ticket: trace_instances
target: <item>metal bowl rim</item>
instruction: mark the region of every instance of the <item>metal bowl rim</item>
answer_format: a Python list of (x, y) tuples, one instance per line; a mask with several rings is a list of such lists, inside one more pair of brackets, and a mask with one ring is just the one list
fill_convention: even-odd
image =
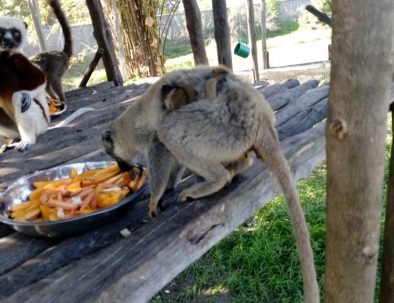
[[(20, 221), (11, 219), (7, 217), (0, 213), (0, 222), (8, 225), (25, 226), (48, 226), (48, 227), (65, 223), (69, 223), (96, 216), (116, 209), (132, 201), (136, 197), (138, 197), (142, 188), (127, 196), (115, 204), (108, 206), (96, 211), (90, 213), (77, 216), (72, 218), (53, 221), (40, 222), (24, 221)], [(8, 186), (6, 190), (0, 194), (0, 203), (3, 196), (9, 191), (10, 191), (16, 187), (21, 183), (25, 181), (52, 171), (55, 171), (61, 168), (70, 167), (77, 165), (92, 165), (90, 166), (99, 165), (102, 167), (108, 166), (117, 163), (114, 161), (94, 161), (90, 162), (82, 162), (74, 163), (58, 166), (43, 170), (21, 177)]]

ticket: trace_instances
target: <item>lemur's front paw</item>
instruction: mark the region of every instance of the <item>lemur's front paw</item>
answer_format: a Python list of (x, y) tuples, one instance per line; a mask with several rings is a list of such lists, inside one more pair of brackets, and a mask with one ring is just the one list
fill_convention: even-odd
[(177, 198), (177, 202), (186, 202), (188, 198), (192, 198), (191, 197), (189, 192), (185, 190), (186, 191), (183, 191), (179, 194)]
[(28, 141), (24, 140), (21, 141), (16, 143), (3, 144), (0, 148), (0, 153), (2, 153), (8, 150), (12, 150), (12, 149), (16, 150), (20, 152), (24, 152), (25, 151), (29, 148), (32, 143)]
[(157, 217), (157, 208), (153, 208), (149, 207), (149, 216), (150, 218), (154, 218)]
[(30, 107), (32, 103), (32, 98), (31, 94), (24, 92), (15, 92), (13, 96), (13, 102), (15, 107), (20, 109), (20, 112), (23, 113), (27, 111)]
[(23, 152), (29, 149), (29, 148), (31, 144), (29, 141), (21, 140), (23, 141), (18, 142), (15, 146), (15, 150), (20, 151), (18, 152)]

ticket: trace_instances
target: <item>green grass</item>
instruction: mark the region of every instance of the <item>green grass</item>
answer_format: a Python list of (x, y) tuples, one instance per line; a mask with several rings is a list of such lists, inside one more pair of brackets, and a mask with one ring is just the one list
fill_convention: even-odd
[[(295, 303), (302, 302), (302, 281), (300, 273), (300, 267), (290, 223), (282, 197), (277, 197), (271, 201), (257, 213), (251, 219), (214, 247), (199, 260), (190, 266), (152, 299), (151, 303), (178, 302), (230, 302), (243, 303), (266, 302)], [(323, 287), (323, 276), (325, 265), (326, 168), (324, 163), (314, 169), (307, 179), (298, 182), (297, 186), (311, 236), (318, 278), (321, 291)], [(386, 148), (385, 181), (388, 176), (388, 163), (392, 141), (391, 122), (389, 118)], [(384, 210), (383, 210), (381, 229), (383, 233)], [(377, 298), (379, 291), (378, 284), (375, 292)]]
[[(203, 300), (200, 302), (209, 302), (224, 293), (234, 302), (244, 303), (251, 302), (302, 302), (302, 281), (297, 253), (291, 227), (283, 199), (278, 197), (274, 199), (228, 237), (215, 246), (197, 262), (190, 266), (168, 286), (164, 288), (170, 290), (169, 295), (163, 291), (152, 300), (152, 302), (192, 302), (196, 300)], [(323, 272), (324, 262), (325, 214), (325, 166), (322, 165), (315, 169), (309, 179), (298, 182), (298, 188), (310, 230), (319, 278)], [(182, 290), (174, 294), (172, 289), (178, 289), (181, 284)], [(185, 281), (189, 281), (185, 286)]]
[(267, 33), (267, 38), (273, 38), (279, 36), (287, 35), (292, 33), (298, 30), (299, 28), (299, 24), (297, 21), (289, 20), (288, 21), (284, 21), (284, 22), (280, 24), (276, 30), (268, 30)]
[(164, 53), (165, 58), (170, 59), (175, 58), (186, 55), (192, 53), (192, 49), (190, 43), (176, 43), (169, 41), (167, 41), (165, 46)]

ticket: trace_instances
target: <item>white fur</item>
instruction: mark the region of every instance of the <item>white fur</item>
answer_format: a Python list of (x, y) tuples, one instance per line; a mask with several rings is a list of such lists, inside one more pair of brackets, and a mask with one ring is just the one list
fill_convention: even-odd
[[(19, 144), (19, 149), (25, 149), (28, 145), (36, 143), (36, 137), (45, 132), (48, 128), (48, 124), (45, 119), (43, 115), (42, 110), (39, 105), (32, 101), (30, 106), (25, 112), (21, 113), (23, 94), (23, 92), (14, 92), (12, 99), (12, 104), (13, 104), (16, 123), (21, 137), (21, 141)], [(23, 91), (26, 93), (32, 98), (33, 98), (30, 92)]]
[[(18, 29), (21, 33), (22, 38), (20, 43), (18, 47), (12, 49), (11, 52), (21, 52), (22, 54), (22, 51), (27, 42), (27, 30), (25, 25), (23, 21), (17, 18), (7, 16), (3, 16), (1, 17), (0, 18), (0, 27), (5, 28), (14, 28)], [(0, 47), (0, 52), (5, 51), (9, 50), (8, 49), (4, 49)]]

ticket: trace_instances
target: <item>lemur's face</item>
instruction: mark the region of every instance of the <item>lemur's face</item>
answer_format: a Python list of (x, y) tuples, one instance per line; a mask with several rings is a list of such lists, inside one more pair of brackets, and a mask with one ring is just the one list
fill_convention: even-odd
[(21, 51), (25, 44), (26, 40), (26, 30), (27, 26), (24, 22), (16, 18), (10, 17), (0, 17), (0, 51)]
[(4, 50), (16, 48), (20, 45), (22, 40), (22, 36), (21, 32), (17, 29), (16, 28), (12, 28), (8, 29), (0, 27), (0, 47)]

